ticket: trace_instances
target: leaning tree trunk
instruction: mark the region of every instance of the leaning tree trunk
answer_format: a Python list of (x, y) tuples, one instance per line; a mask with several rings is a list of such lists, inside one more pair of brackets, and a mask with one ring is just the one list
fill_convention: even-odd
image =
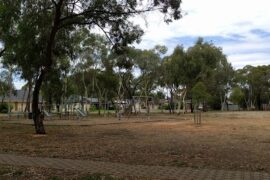
[(52, 56), (52, 48), (53, 48), (56, 35), (59, 29), (61, 14), (62, 6), (64, 2), (64, 0), (59, 0), (58, 3), (55, 3), (56, 8), (54, 17), (53, 24), (50, 34), (47, 44), (45, 54), (45, 64), (40, 68), (42, 69), (37, 79), (36, 78), (35, 86), (33, 94), (32, 106), (33, 118), (35, 125), (35, 129), (37, 134), (45, 134), (45, 130), (43, 122), (44, 115), (43, 117), (38, 106), (39, 102), (39, 94), (44, 77), (51, 69), (52, 63), (53, 65)]
[(33, 92), (32, 109), (32, 116), (34, 121), (35, 129), (36, 133), (39, 134), (46, 134), (43, 122), (44, 116), (41, 115), (41, 111), (39, 107), (39, 94), (41, 87), (43, 79), (44, 73), (44, 71), (42, 71), (40, 75), (37, 79), (35, 83), (35, 87)]

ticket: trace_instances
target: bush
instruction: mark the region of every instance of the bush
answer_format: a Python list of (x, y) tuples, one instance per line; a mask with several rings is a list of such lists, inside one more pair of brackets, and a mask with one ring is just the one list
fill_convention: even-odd
[(167, 104), (163, 104), (159, 106), (159, 109), (168, 110), (170, 110), (170, 108), (174, 109), (175, 107), (176, 109), (178, 105), (174, 104), (171, 104), (171, 107), (170, 104), (166, 103)]
[(97, 110), (96, 105), (90, 105), (92, 106), (88, 109), (91, 111), (96, 111)]
[[(8, 110), (9, 106), (8, 108), (9, 104), (7, 103), (1, 103), (0, 106), (0, 113), (8, 113)], [(13, 107), (14, 106), (10, 105), (10, 111), (12, 111)]]

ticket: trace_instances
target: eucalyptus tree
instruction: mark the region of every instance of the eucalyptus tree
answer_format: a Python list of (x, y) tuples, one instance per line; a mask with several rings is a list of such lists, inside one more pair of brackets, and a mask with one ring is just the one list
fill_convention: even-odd
[(68, 57), (61, 57), (64, 59), (59, 59), (60, 63), (53, 67), (50, 73), (45, 77), (44, 84), (41, 89), (41, 92), (42, 96), (46, 103), (46, 108), (50, 113), (54, 104), (56, 104), (57, 112), (59, 112), (62, 110), (62, 106), (64, 102), (66, 93), (65, 90), (65, 82), (67, 75), (70, 71), (71, 66), (69, 62)]
[[(88, 86), (85, 81), (85, 73), (90, 70), (91, 70), (92, 68), (93, 72), (97, 69), (103, 68), (102, 67), (102, 62), (106, 59), (108, 58), (109, 52), (109, 45), (107, 40), (103, 36), (96, 34), (90, 34), (90, 33), (86, 28), (81, 34), (82, 38), (83, 38), (79, 48), (78, 50), (78, 54), (76, 66), (74, 70), (82, 75), (81, 79), (83, 84), (84, 96), (88, 98)], [(92, 87), (94, 87), (95, 81), (95, 76), (93, 73), (92, 78)]]
[(164, 57), (164, 59), (162, 63), (162, 74), (160, 80), (161, 87), (162, 86), (166, 88), (170, 91), (170, 112), (174, 112), (174, 96), (178, 102), (178, 113), (180, 112), (181, 102), (181, 98), (184, 102), (186, 91), (186, 84), (187, 86), (186, 78), (187, 80), (186, 72), (185, 67), (186, 69), (186, 52), (185, 52), (183, 47), (181, 46), (176, 46), (173, 52), (170, 56), (166, 57)]
[(237, 70), (234, 79), (235, 84), (236, 82), (236, 86), (239, 86), (244, 94), (245, 105), (248, 110), (251, 109), (261, 109), (262, 103), (268, 104), (270, 99), (270, 89), (269, 91), (270, 85), (270, 66), (259, 66), (255, 67), (248, 65), (240, 69)]
[(214, 109), (219, 109), (224, 110), (224, 105), (227, 104), (228, 97), (233, 85), (233, 80), (235, 71), (234, 70), (232, 66), (227, 60), (226, 56), (222, 54), (219, 54), (220, 56), (219, 60), (215, 69), (214, 68), (213, 77), (213, 83), (208, 83), (211, 84), (211, 85), (209, 89), (212, 95), (212, 105)]
[(135, 65), (139, 72), (138, 73), (138, 78), (140, 82), (139, 86), (138, 87), (139, 95), (140, 93), (139, 97), (144, 96), (145, 101), (147, 109), (148, 114), (149, 112), (149, 104), (148, 102), (149, 96), (153, 90), (155, 90), (158, 84), (158, 77), (160, 76), (161, 60), (161, 56), (166, 53), (167, 49), (165, 46), (156, 45), (153, 49), (147, 50), (137, 50), (137, 57), (135, 61), (136, 65)]
[(157, 0), (140, 1), (134, 0), (129, 1), (109, 0), (94, 0), (92, 1), (86, 0), (6, 0), (0, 2), (1, 11), (0, 14), (0, 27), (5, 27), (11, 31), (1, 31), (8, 32), (9, 38), (4, 38), (5, 50), (11, 55), (15, 54), (17, 58), (13, 58), (14, 64), (20, 66), (23, 72), (28, 69), (34, 69), (34, 83), (35, 85), (33, 93), (32, 107), (36, 133), (40, 134), (44, 134), (45, 130), (38, 106), (39, 100), (39, 94), (41, 87), (46, 75), (49, 74), (53, 66), (58, 63), (57, 55), (70, 52), (74, 32), (83, 27), (87, 27), (90, 31), (99, 27), (112, 42), (116, 53), (122, 53), (123, 47), (128, 45), (139, 39), (143, 33), (139, 26), (134, 25), (129, 19), (133, 16), (146, 12), (157, 10), (165, 14), (165, 21), (169, 22), (173, 19), (177, 19), (181, 18), (180, 4), (182, 0), (169, 0), (171, 1)]
[[(187, 51), (186, 72), (187, 78), (188, 78), (186, 82), (188, 82), (187, 86), (190, 91), (196, 83), (201, 82), (205, 84), (209, 93), (214, 94), (218, 91), (222, 96), (226, 96), (228, 92), (229, 83), (232, 76), (233, 70), (231, 66), (227, 61), (226, 57), (223, 53), (221, 48), (216, 46), (210, 42), (206, 42), (201, 38), (199, 38), (194, 46), (190, 47)], [(190, 96), (192, 98), (191, 93)]]
[[(223, 53), (221, 48), (217, 47), (213, 44), (205, 41), (201, 38), (198, 38), (197, 42), (186, 50), (181, 46), (176, 46), (173, 52), (170, 56), (164, 57), (162, 64), (162, 74), (160, 80), (160, 85), (167, 88), (170, 92), (170, 108), (173, 112), (174, 101), (177, 100), (178, 104), (178, 113), (180, 113), (181, 104), (183, 104), (183, 109), (185, 112), (185, 101), (186, 97), (193, 99), (191, 91), (196, 84), (200, 82), (207, 88), (207, 93), (221, 98), (221, 102), (220, 104), (224, 101), (223, 97), (227, 95), (231, 86), (231, 80), (233, 76), (233, 70), (231, 64), (227, 61), (226, 57)], [(211, 101), (211, 98), (207, 98), (207, 100)], [(193, 110), (193, 107), (190, 108)]]
[(7, 70), (3, 69), (2, 68), (0, 75), (0, 94), (2, 97), (1, 101), (3, 104), (3, 102), (7, 96), (9, 96), (10, 89), (14, 89), (14, 85), (11, 83), (10, 82), (10, 74)]
[(240, 105), (241, 105), (244, 99), (244, 94), (241, 88), (237, 86), (233, 88), (232, 88), (230, 96), (230, 100), (234, 103)]
[(206, 107), (202, 105), (204, 105), (206, 101), (208, 101), (211, 95), (209, 93), (206, 86), (203, 82), (197, 82), (191, 90), (191, 93), (193, 101), (194, 104), (196, 109), (198, 109), (201, 104), (204, 109)]

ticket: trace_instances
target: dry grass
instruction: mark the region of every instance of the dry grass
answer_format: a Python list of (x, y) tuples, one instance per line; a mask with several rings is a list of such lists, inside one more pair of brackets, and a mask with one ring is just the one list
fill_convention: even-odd
[[(263, 171), (270, 173), (270, 112), (250, 112), (216, 113), (211, 112), (203, 114), (203, 122), (202, 126), (194, 126), (191, 115), (181, 115), (180, 117), (173, 115), (156, 115), (150, 119), (159, 121), (147, 122), (147, 120), (127, 120), (120, 124), (109, 124), (119, 122), (115, 119), (108, 120), (102, 119), (99, 126), (96, 120), (83, 120), (81, 126), (74, 126), (77, 121), (56, 122), (47, 127), (47, 136), (39, 136), (33, 135), (33, 125), (9, 124), (8, 121), (0, 121), (0, 153), (9, 153), (36, 156), (69, 158), (74, 159), (87, 159), (100, 161), (121, 162), (121, 163), (151, 165), (174, 166), (202, 168), (215, 168), (235, 170), (240, 170)], [(63, 126), (63, 124), (71, 124), (72, 126)], [(145, 123), (131, 123), (140, 121)]]
[(70, 179), (75, 180), (140, 180), (158, 180), (156, 179), (143, 178), (133, 177), (118, 177), (105, 174), (97, 174), (99, 173), (92, 174), (81, 172), (68, 170), (50, 169), (46, 168), (30, 167), (8, 166), (0, 165), (0, 179), (3, 180), (60, 180), (64, 179), (66, 180)]

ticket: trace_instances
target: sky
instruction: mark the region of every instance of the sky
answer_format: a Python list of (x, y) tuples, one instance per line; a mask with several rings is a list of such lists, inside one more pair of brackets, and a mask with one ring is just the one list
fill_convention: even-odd
[[(183, 2), (181, 6), (183, 18), (168, 24), (164, 23), (162, 14), (157, 12), (153, 12), (137, 17), (133, 19), (134, 23), (139, 25), (144, 29), (145, 33), (140, 44), (134, 45), (138, 48), (145, 49), (153, 48), (157, 44), (168, 46), (168, 54), (172, 53), (173, 50), (176, 45), (182, 45), (186, 48), (194, 44), (198, 37), (202, 37), (207, 41), (211, 41), (217, 46), (221, 47), (227, 56), (228, 60), (232, 64), (235, 69), (241, 68), (247, 65), (251, 65), (255, 66), (262, 65), (266, 65), (270, 64), (270, 12), (269, 14), (270, 1), (264, 0), (257, 0), (255, 1), (249, 0), (182, 0)], [(20, 88), (25, 82), (20, 80), (15, 80), (16, 87)]]
[[(235, 69), (241, 68), (247, 65), (251, 65), (255, 66), (262, 65), (266, 65), (270, 64), (270, 12), (269, 14), (270, 1), (264, 0), (257, 0), (255, 1), (249, 0), (183, 0), (182, 6), (183, 18), (168, 25), (163, 22), (162, 15), (159, 13), (150, 13), (143, 17), (136, 17), (134, 22), (140, 25), (145, 31), (145, 33), (140, 44), (134, 45), (139, 48), (146, 49), (152, 48), (157, 44), (168, 46), (168, 54), (171, 53), (176, 45), (182, 45), (186, 48), (194, 44), (198, 37), (202, 37), (207, 41), (211, 41), (217, 46), (221, 47), (228, 60), (232, 64)], [(145, 16), (147, 22), (145, 24)]]

